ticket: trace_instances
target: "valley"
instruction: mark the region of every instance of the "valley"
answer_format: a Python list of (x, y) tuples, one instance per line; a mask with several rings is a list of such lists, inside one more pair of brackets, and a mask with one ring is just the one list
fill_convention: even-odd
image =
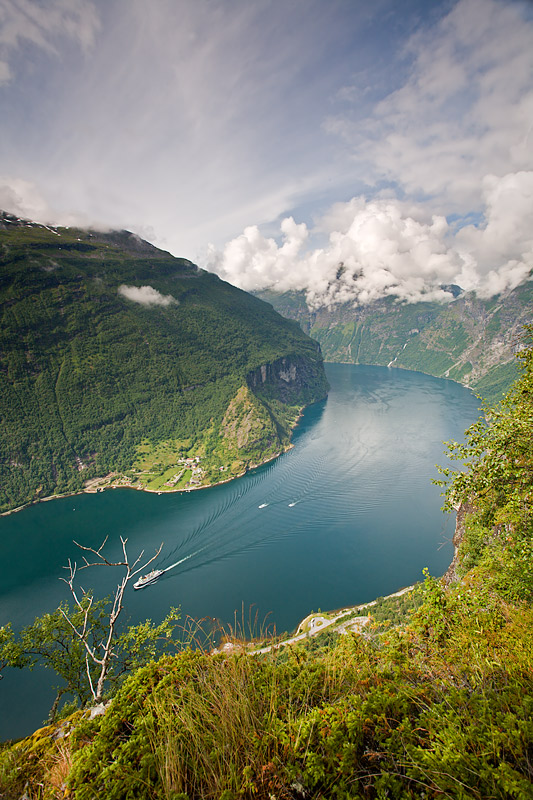
[(530, 279), (512, 291), (484, 300), (455, 286), (449, 287), (449, 302), (400, 303), (391, 297), (356, 306), (348, 303), (325, 308), (308, 308), (304, 292), (276, 293), (270, 290), (256, 293), (287, 318), (298, 320), (303, 329), (319, 342), (326, 361), (333, 362), (390, 366), (419, 371), (457, 381), (470, 388), (491, 402), (499, 401), (519, 374), (515, 355), (523, 346), (523, 327), (533, 321), (533, 284)]

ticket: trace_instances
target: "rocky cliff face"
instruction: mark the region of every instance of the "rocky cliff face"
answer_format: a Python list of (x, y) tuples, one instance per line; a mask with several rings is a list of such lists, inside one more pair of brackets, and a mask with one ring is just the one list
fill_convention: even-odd
[[(313, 357), (296, 353), (265, 362), (247, 373), (245, 382), (230, 401), (219, 429), (210, 459), (211, 463), (222, 466), (226, 477), (241, 473), (249, 468), (278, 455), (290, 446), (291, 432), (304, 406), (325, 398), (329, 389), (325, 376), (320, 348), (316, 345)], [(216, 470), (209, 477), (216, 477)]]
[(473, 513), (474, 507), (468, 503), (462, 503), (457, 510), (456, 515), (456, 525), (453, 538), (454, 552), (454, 556), (451, 563), (443, 577), (443, 582), (446, 587), (458, 581), (459, 548), (464, 537), (466, 520), (469, 514)]
[(318, 345), (316, 362), (296, 354), (280, 358), (272, 362), (264, 364), (247, 374), (246, 379), (248, 386), (256, 395), (279, 400), (292, 405), (305, 405), (322, 399), (327, 395), (328, 387), (323, 370), (322, 359)]

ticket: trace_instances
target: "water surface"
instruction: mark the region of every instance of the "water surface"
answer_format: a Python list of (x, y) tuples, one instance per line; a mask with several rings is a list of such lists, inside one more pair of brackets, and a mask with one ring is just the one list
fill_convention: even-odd
[[(207, 490), (161, 496), (126, 489), (49, 501), (0, 519), (0, 557), (3, 568), (0, 589), (0, 626), (10, 620), (16, 629), (67, 599), (67, 587), (59, 579), (69, 558), (81, 560), (72, 539), (96, 548), (109, 535), (108, 556), (120, 556), (119, 536), (127, 537), (130, 555), (153, 554), (162, 541), (165, 545), (156, 565), (163, 567), (182, 561), (154, 585), (138, 592), (128, 591), (126, 613), (134, 621), (163, 618), (171, 605), (180, 606), (184, 615), (233, 621), (235, 612), (251, 608), (280, 631), (291, 631), (309, 612), (358, 604), (389, 593), (420, 579), (425, 565), (435, 575), (443, 574), (451, 559), (454, 519), (442, 515), (440, 490), (430, 482), (437, 475), (434, 464), (444, 462), (442, 441), (461, 437), (465, 428), (477, 418), (478, 401), (469, 391), (454, 383), (411, 372), (388, 368), (327, 364), (327, 373), (331, 388), (328, 400), (307, 409), (294, 435), (294, 448), (283, 456), (233, 482)], [(51, 703), (50, 676), (5, 671), (0, 687), (0, 738), (25, 734), (41, 723)], [(83, 575), (83, 582), (104, 597), (117, 583), (110, 570), (96, 569)]]

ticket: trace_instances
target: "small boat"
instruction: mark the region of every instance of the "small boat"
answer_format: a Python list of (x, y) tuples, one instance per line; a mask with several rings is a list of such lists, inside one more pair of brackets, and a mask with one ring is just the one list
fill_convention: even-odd
[(260, 509), (267, 507), (268, 504), (266, 503), (264, 503), (260, 505), (257, 507)]
[(158, 569), (154, 569), (146, 575), (141, 577), (134, 583), (133, 588), (136, 590), (140, 589), (155, 582), (164, 572), (164, 570)]

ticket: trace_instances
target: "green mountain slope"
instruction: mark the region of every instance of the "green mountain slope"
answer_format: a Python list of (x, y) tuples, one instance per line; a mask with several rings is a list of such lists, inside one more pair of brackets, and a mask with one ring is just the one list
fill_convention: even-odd
[[(280, 317), (270, 306), (203, 271), (187, 260), (177, 259), (126, 232), (108, 234), (36, 225), (5, 214), (0, 216), (0, 292), (1, 314), (0, 357), (0, 511), (58, 492), (81, 489), (88, 479), (112, 473), (127, 473), (128, 482), (162, 490), (178, 486), (201, 485), (225, 478), (280, 452), (288, 443), (291, 429), (301, 407), (326, 396), (327, 388), (319, 347), (293, 323)], [(244, 428), (222, 424), (230, 406), (233, 414), (245, 418)]]
[(283, 315), (298, 321), (306, 332), (319, 341), (326, 361), (395, 366), (424, 372), (435, 376), (453, 379), (473, 389), (491, 401), (499, 400), (518, 375), (514, 356), (520, 345), (520, 333), (524, 325), (533, 321), (533, 282), (526, 282), (513, 291), (487, 300), (481, 300), (473, 293), (463, 294), (447, 304), (436, 303), (398, 304), (392, 297), (359, 307), (347, 304), (328, 309), (309, 311), (303, 293), (294, 292), (279, 294), (270, 291), (257, 293)]

